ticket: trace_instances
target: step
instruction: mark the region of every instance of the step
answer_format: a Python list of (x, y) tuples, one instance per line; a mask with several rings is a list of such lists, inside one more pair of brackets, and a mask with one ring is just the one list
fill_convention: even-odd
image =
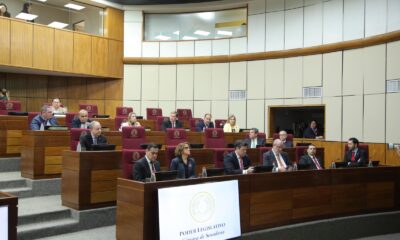
[(21, 240), (26, 239), (34, 239), (66, 233), (73, 232), (79, 230), (79, 221), (75, 220), (71, 218), (67, 218), (65, 219), (61, 219), (43, 222), (22, 225), (17, 228), (18, 233), (17, 234), (17, 238)]
[(40, 240), (79, 240), (86, 239), (107, 240), (112, 240), (116, 239), (116, 227), (117, 226), (113, 225), (111, 226), (101, 227), (88, 230), (81, 231), (70, 233), (58, 235), (53, 236), (44, 238), (40, 238)]
[(64, 210), (58, 210), (46, 212), (38, 213), (27, 215), (21, 216), (21, 214), (18, 218), (18, 227), (24, 225), (28, 224), (37, 223), (62, 219), (71, 218), (71, 212), (68, 208)]
[(25, 179), (18, 179), (20, 180), (14, 179), (16, 180), (0, 180), (0, 191), (3, 191), (3, 189), (12, 188), (16, 188), (27, 187), (27, 184)]
[(66, 210), (70, 210), (69, 208), (62, 206), (61, 195), (53, 195), (49, 196), (44, 196), (27, 198), (19, 199), (18, 210), (18, 217), (21, 218), (37, 215), (41, 215), (53, 212), (63, 211)]
[(11, 194), (18, 197), (19, 198), (27, 198), (32, 197), (33, 193), (32, 194), (32, 189), (28, 187), (19, 187), (15, 188), (10, 188), (2, 189), (2, 192), (10, 193)]
[(19, 171), (20, 169), (20, 157), (13, 157), (11, 158), (0, 158), (0, 172), (4, 172)]

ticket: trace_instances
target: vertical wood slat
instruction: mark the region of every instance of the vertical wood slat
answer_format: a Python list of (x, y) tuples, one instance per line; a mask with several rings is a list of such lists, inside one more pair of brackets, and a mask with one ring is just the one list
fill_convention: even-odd
[(17, 66), (28, 67), (32, 67), (33, 57), (33, 26), (32, 24), (19, 21), (14, 21), (14, 19), (11, 23), (11, 65)]
[(10, 64), (10, 19), (0, 18), (0, 53), (1, 51), (0, 58), (0, 64)]
[(107, 76), (109, 71), (108, 70), (108, 58), (109, 54), (108, 45), (108, 40), (103, 38), (96, 37), (92, 37), (92, 74), (94, 75), (103, 76)]
[(74, 48), (73, 47), (73, 33), (68, 31), (56, 30), (54, 36), (54, 46), (56, 50), (55, 49), (54, 56), (54, 70), (64, 72), (72, 72), (73, 70), (73, 52)]
[(73, 60), (73, 70), (75, 73), (90, 74), (92, 73), (92, 45), (91, 36), (84, 34), (74, 33), (73, 50), (73, 55), (74, 53)]
[(34, 25), (33, 42), (33, 67), (35, 68), (47, 70), (53, 70), (54, 60), (54, 29), (52, 28), (42, 26)]

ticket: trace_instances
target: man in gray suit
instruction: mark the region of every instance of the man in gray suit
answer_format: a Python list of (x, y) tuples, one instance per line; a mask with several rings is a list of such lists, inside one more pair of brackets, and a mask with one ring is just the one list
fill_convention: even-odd
[(282, 172), (291, 171), (292, 169), (292, 163), (285, 152), (283, 152), (283, 144), (281, 140), (276, 138), (273, 142), (273, 149), (263, 154), (263, 165), (266, 166), (273, 166), (278, 169), (277, 170), (278, 172)]
[(251, 128), (249, 134), (249, 138), (248, 138), (244, 140), (250, 148), (255, 148), (258, 146), (256, 145), (264, 146), (265, 144), (265, 139), (261, 138), (258, 137), (258, 132), (260, 131), (256, 128)]

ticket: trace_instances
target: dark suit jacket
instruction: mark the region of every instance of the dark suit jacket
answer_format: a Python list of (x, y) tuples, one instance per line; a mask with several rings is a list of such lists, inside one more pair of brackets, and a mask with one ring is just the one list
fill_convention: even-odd
[[(81, 122), (79, 118), (74, 118), (72, 121), (72, 128), (80, 128), (81, 126)], [(92, 121), (89, 119), (86, 121), (90, 123)]]
[(46, 120), (43, 119), (40, 113), (39, 115), (35, 116), (32, 120), (30, 124), (31, 131), (32, 130), (40, 130), (41, 125), (44, 124), (42, 125), (46, 126), (48, 122), (51, 126), (58, 126), (58, 125), (57, 121), (55, 117), (52, 117)]
[[(277, 168), (278, 164), (274, 154), (272, 150), (269, 151), (263, 154), (263, 166), (276, 166)], [(282, 151), (281, 156), (283, 160), (287, 166), (291, 166), (292, 164), (291, 160), (287, 157), (289, 156), (284, 152), (283, 153)]]
[[(196, 126), (196, 131), (199, 132), (203, 132), (205, 127), (205, 125), (203, 121), (200, 121)], [(212, 122), (210, 122), (208, 128), (214, 128), (214, 123)]]
[[(264, 146), (265, 144), (265, 139), (261, 138), (257, 138), (257, 145), (261, 145)], [(251, 140), (250, 138), (246, 138), (244, 141), (247, 143), (249, 148), (251, 147)]]
[[(135, 162), (132, 175), (134, 180), (141, 181), (145, 181), (146, 178), (150, 178), (151, 176), (151, 171), (148, 163), (146, 157), (144, 157)], [(154, 166), (157, 172), (160, 171), (160, 165), (159, 161), (156, 160), (154, 163)]]
[(293, 146), (293, 142), (291, 141), (286, 140), (283, 144), (284, 146), (284, 148), (292, 148)]
[[(239, 161), (236, 155), (235, 151), (232, 152), (227, 154), (226, 154), (224, 158), (224, 167), (226, 174), (242, 174), (243, 171), (240, 168)], [(251, 162), (247, 155), (243, 157), (243, 168), (246, 169), (251, 166)]]
[[(355, 162), (359, 163), (360, 164), (364, 164), (368, 163), (369, 159), (368, 161), (366, 153), (363, 149), (358, 148), (357, 152), (355, 156)], [(347, 151), (345, 154), (344, 158), (344, 162), (351, 162), (351, 159), (352, 151)]]
[[(317, 168), (314, 162), (308, 154), (304, 155), (300, 158), (299, 164), (304, 165), (310, 165), (310, 168), (314, 170), (318, 169)], [(324, 168), (323, 163), (321, 160), (316, 157), (316, 158), (320, 165), (322, 169)]]
[(306, 138), (315, 139), (317, 137), (318, 133), (318, 128), (317, 131), (317, 135), (309, 126), (304, 132), (303, 137)]
[(188, 175), (186, 178), (185, 173), (185, 165), (181, 157), (174, 157), (176, 158), (172, 159), (170, 167), (170, 170), (173, 171), (177, 170), (178, 172), (178, 178), (184, 179), (187, 178), (192, 178), (196, 177), (196, 175), (195, 168), (196, 166), (195, 162), (193, 158), (188, 158), (188, 164), (187, 162), (188, 170)]
[[(165, 120), (162, 124), (162, 130), (165, 131), (166, 131), (167, 128), (172, 128), (172, 124), (170, 120), (166, 121)], [(183, 124), (180, 121), (176, 120), (175, 124), (175, 128), (183, 128)]]
[[(80, 138), (80, 142), (81, 148), (83, 151), (87, 150), (91, 150), (91, 148), (93, 144), (93, 139), (91, 133), (87, 133), (89, 134), (82, 135)], [(97, 144), (107, 144), (107, 138), (105, 136), (101, 135), (97, 138)]]

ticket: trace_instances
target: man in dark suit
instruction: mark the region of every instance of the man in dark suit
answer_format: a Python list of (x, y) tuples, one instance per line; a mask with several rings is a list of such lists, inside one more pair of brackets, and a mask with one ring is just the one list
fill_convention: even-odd
[(167, 128), (183, 128), (183, 127), (182, 123), (178, 120), (177, 119), (177, 112), (171, 112), (170, 115), (169, 120), (162, 123), (162, 130), (165, 131), (166, 131)]
[(320, 158), (319, 160), (316, 156), (316, 146), (315, 146), (312, 144), (308, 145), (307, 154), (303, 155), (300, 159), (299, 164), (302, 165), (306, 165), (310, 166), (310, 169), (316, 170), (320, 170), (324, 168), (323, 165), (323, 163)]
[(266, 166), (274, 166), (277, 170), (278, 172), (282, 172), (291, 171), (292, 169), (292, 163), (285, 152), (283, 152), (283, 144), (281, 140), (276, 138), (273, 142), (273, 149), (263, 154), (263, 165)]
[(265, 139), (261, 138), (258, 137), (258, 132), (260, 131), (256, 128), (251, 128), (249, 132), (249, 138), (248, 138), (244, 140), (250, 148), (255, 148), (258, 146), (256, 145), (264, 146), (265, 144)]
[(199, 132), (204, 132), (204, 129), (209, 128), (214, 128), (214, 123), (211, 121), (212, 117), (210, 113), (206, 113), (204, 116), (203, 121), (199, 121), (199, 122), (196, 126), (196, 131)]
[(347, 147), (348, 145), (348, 150), (345, 154), (344, 158), (344, 162), (345, 162), (349, 165), (354, 164), (358, 164), (360, 165), (368, 163), (367, 154), (363, 149), (358, 148), (359, 144), (359, 142), (357, 138), (351, 138), (348, 140)]
[(223, 163), (224, 161), (224, 167), (226, 174), (248, 174), (253, 173), (254, 169), (254, 168), (250, 166), (251, 162), (246, 153), (248, 146), (244, 141), (238, 140), (235, 143), (235, 151), (225, 155), (224, 158)]
[(293, 142), (288, 140), (287, 139), (287, 132), (282, 130), (282, 131), (279, 132), (279, 139), (282, 141), (284, 149), (285, 148), (292, 148), (293, 146)]
[(88, 114), (87, 110), (83, 109), (81, 109), (78, 114), (78, 117), (73, 119), (72, 122), (72, 128), (80, 128), (87, 129), (89, 126), (91, 121), (92, 120), (88, 119)]
[(135, 163), (132, 175), (134, 180), (141, 181), (145, 181), (146, 178), (150, 178), (152, 173), (154, 174), (159, 171), (160, 171), (160, 165), (159, 161), (156, 160), (158, 155), (158, 150), (159, 152), (158, 146), (155, 144), (148, 144), (147, 148), (146, 149), (146, 153), (144, 157), (140, 159)]
[(47, 126), (58, 126), (58, 124), (54, 116), (53, 115), (52, 107), (51, 106), (43, 105), (41, 109), (41, 113), (34, 117), (31, 122), (30, 125), (31, 130), (44, 130), (44, 127)]
[(322, 138), (317, 128), (317, 124), (315, 120), (312, 120), (310, 123), (309, 127), (305, 129), (303, 136), (305, 138), (314, 139), (318, 138)]
[(89, 126), (90, 132), (90, 134), (85, 134), (80, 137), (80, 146), (82, 151), (90, 150), (92, 149), (92, 145), (99, 144), (107, 144), (107, 138), (101, 134), (102, 132), (100, 123), (96, 121), (92, 121)]

